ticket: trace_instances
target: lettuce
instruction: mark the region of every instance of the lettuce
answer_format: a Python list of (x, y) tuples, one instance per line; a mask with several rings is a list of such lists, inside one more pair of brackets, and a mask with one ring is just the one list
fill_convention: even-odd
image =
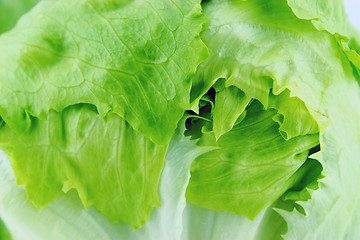
[(35, 1), (0, 1), (0, 12), (9, 16), (0, 19), (0, 95), (0, 150), (0, 219), (0, 237), (6, 239), (293, 239), (359, 239), (360, 195), (358, 190), (360, 145), (360, 50), (360, 36), (348, 22), (342, 1), (250, 0), (245, 1), (201, 0), (135, 0), (131, 1), (113, 0), (42, 0), (37, 5)]

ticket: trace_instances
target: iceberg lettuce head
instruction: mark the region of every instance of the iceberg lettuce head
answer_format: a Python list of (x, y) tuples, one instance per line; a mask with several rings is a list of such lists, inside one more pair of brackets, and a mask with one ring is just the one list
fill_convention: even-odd
[(360, 35), (348, 22), (342, 1), (254, 0), (66, 0), (18, 1), (0, 0), (0, 172), (0, 239), (56, 240), (77, 239), (171, 240), (286, 239), (360, 239), (360, 54)]

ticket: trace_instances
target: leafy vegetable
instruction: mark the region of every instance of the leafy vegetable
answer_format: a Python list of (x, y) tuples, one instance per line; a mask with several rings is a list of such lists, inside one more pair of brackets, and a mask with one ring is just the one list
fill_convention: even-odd
[(77, 0), (7, 1), (0, 1), (0, 149), (0, 194), (0, 239), (218, 239), (359, 239), (360, 194), (358, 190), (360, 163), (360, 112), (360, 36), (348, 22), (342, 1), (250, 0), (169, 1), (163, 0)]

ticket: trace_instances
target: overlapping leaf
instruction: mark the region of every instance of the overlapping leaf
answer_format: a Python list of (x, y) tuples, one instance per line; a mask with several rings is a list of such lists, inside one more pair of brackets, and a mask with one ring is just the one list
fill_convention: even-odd
[(59, 113), (51, 110), (46, 120), (33, 119), (32, 123), (33, 127), (28, 134), (19, 137), (6, 125), (0, 129), (0, 140), (11, 158), (14, 172), (17, 176), (17, 182), (25, 186), (28, 196), (36, 206), (41, 207), (47, 204), (63, 193), (72, 188), (77, 190), (81, 199), (85, 206), (93, 205), (113, 221), (122, 221), (137, 227), (144, 224), (154, 206), (160, 206), (158, 187), (160, 175), (164, 164), (164, 158), (166, 147), (155, 144), (145, 137), (137, 132), (124, 120), (114, 113), (108, 114), (106, 119), (102, 119), (97, 113), (93, 106), (85, 105), (76, 105), (68, 108)]
[[(29, 199), (40, 207), (61, 196), (39, 212), (33, 207), (20, 186), (16, 186), (7, 162), (1, 159), (0, 215), (15, 237), (22, 239), (52, 238), (103, 239), (280, 239), (283, 234), (288, 239), (359, 239), (359, 176), (360, 116), (357, 109), (360, 105), (359, 74), (359, 35), (348, 25), (341, 1), (254, 0), (250, 1), (203, 1), (204, 14), (210, 19), (199, 39), (199, 35), (206, 18), (201, 12), (200, 1), (81, 1), (49, 1), (45, 0), (20, 21), (14, 30), (0, 36), (0, 114), (2, 119), (0, 131), (1, 147), (8, 152), (18, 183), (25, 185)], [(201, 139), (197, 144), (178, 129), (167, 147), (179, 120), (189, 108), (186, 135)], [(112, 224), (102, 214), (114, 221), (120, 220), (137, 228), (150, 219), (142, 228), (131, 232), (130, 227), (122, 223)], [(90, 206), (88, 212), (84, 210), (71, 188), (76, 188), (83, 204), (95, 206), (101, 213)], [(307, 160), (309, 149), (320, 144), (321, 151)], [(185, 203), (185, 188), (187, 199), (203, 208)], [(53, 227), (46, 226), (50, 218), (54, 223)], [(326, 177), (318, 183), (322, 170)], [(161, 203), (162, 207), (149, 212)]]
[(2, 96), (0, 103), (0, 114), (4, 123), (1, 129), (1, 141), (11, 158), (18, 183), (25, 186), (28, 196), (38, 207), (42, 207), (70, 188), (76, 188), (85, 206), (93, 205), (113, 221), (122, 221), (136, 228), (144, 224), (154, 206), (160, 206), (158, 187), (160, 175), (164, 164), (164, 155), (169, 141), (185, 109), (189, 106), (190, 76), (198, 65), (207, 55), (207, 50), (198, 35), (206, 18), (201, 13), (199, 1), (157, 1), (42, 1), (28, 14), (21, 19), (14, 30), (0, 37), (0, 92)]
[(50, 108), (59, 111), (70, 105), (80, 103), (89, 103), (95, 105), (102, 116), (111, 111), (124, 118), (134, 128), (149, 137), (157, 143), (166, 144), (170, 139), (184, 110), (188, 107), (190, 84), (188, 77), (194, 72), (196, 67), (207, 55), (207, 50), (198, 35), (206, 18), (201, 13), (199, 1), (166, 1), (162, 0), (150, 1), (43, 1), (20, 21), (14, 30), (0, 38), (0, 69), (0, 92), (2, 96), (0, 103), (0, 113), (5, 122), (18, 132), (27, 131), (31, 126), (30, 115), (45, 120)]
[(188, 201), (202, 207), (239, 214), (252, 219), (262, 210), (272, 204), (288, 189), (294, 184), (293, 175), (306, 160), (309, 149), (318, 144), (318, 134), (311, 134), (286, 140), (279, 133), (279, 125), (271, 119), (276, 115), (276, 110), (263, 110), (263, 106), (258, 102), (253, 102), (247, 110), (247, 114), (244, 120), (223, 136), (216, 142), (205, 138), (214, 138), (214, 134), (204, 134), (198, 145), (208, 145), (209, 141), (215, 143), (217, 149), (204, 154), (197, 158), (194, 162), (191, 169), (191, 177), (186, 195)]

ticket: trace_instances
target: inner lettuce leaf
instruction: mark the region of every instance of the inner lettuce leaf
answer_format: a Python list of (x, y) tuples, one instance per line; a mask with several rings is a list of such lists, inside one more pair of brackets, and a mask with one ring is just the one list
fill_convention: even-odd
[(213, 142), (216, 149), (200, 156), (193, 163), (191, 169), (191, 178), (185, 195), (188, 201), (202, 207), (235, 213), (253, 219), (259, 212), (273, 203), (294, 184), (293, 176), (307, 158), (309, 149), (316, 146), (319, 138), (318, 134), (309, 134), (285, 140), (279, 132), (279, 124), (272, 119), (277, 114), (275, 110), (264, 110), (262, 105), (258, 101), (254, 101), (247, 109), (247, 113), (243, 121), (237, 125), (230, 131), (219, 138), (217, 143), (213, 134), (203, 134), (198, 144), (206, 146)]
[(236, 87), (230, 85), (230, 87), (222, 89), (216, 93), (215, 100), (216, 104), (213, 113), (213, 128), (216, 139), (219, 139), (222, 135), (231, 130), (251, 100), (246, 94)]
[(74, 1), (70, 0), (58, 1), (42, 1), (19, 21), (14, 29), (0, 37), (0, 93), (2, 97), (0, 103), (0, 114), (4, 121), (16, 132), (25, 134), (31, 127), (31, 116), (45, 120), (50, 109), (60, 111), (71, 104), (88, 103), (96, 106), (101, 116), (105, 116), (109, 110), (124, 118), (135, 129), (159, 144), (167, 144), (185, 110), (189, 104), (189, 94), (191, 83), (189, 78), (199, 63), (207, 57), (207, 49), (200, 38), (199, 33), (206, 18), (201, 12), (200, 0), (183, 1), (179, 0), (171, 1), (162, 0), (144, 1), (106, 1), (86, 0)]
[[(204, 2), (204, 12), (211, 21), (201, 35), (210, 52), (210, 58), (200, 65), (193, 81), (192, 98), (194, 105), (207, 90), (219, 78), (225, 78), (225, 87), (236, 86), (249, 96), (258, 99), (266, 108), (269, 104), (268, 96), (271, 89), (274, 95), (283, 94), (290, 96), (295, 96), (302, 100), (312, 116), (317, 122), (320, 133), (321, 154), (313, 156), (323, 164), (325, 177), (321, 184), (319, 190), (309, 192), (319, 197), (318, 201), (311, 200), (302, 204), (305, 212), (288, 212), (284, 210), (279, 210), (289, 224), (287, 239), (296, 239), (304, 229), (314, 229), (305, 236), (311, 238), (326, 239), (343, 236), (349, 226), (349, 219), (352, 215), (358, 198), (357, 193), (350, 197), (350, 188), (359, 180), (353, 169), (353, 178), (349, 177), (346, 182), (351, 186), (343, 186), (343, 179), (336, 183), (332, 182), (339, 177), (339, 170), (325, 169), (330, 165), (340, 165), (349, 170), (357, 156), (349, 150), (346, 157), (339, 156), (345, 146), (359, 147), (358, 122), (358, 116), (351, 113), (356, 111), (359, 95), (352, 66), (335, 36), (325, 31), (319, 31), (308, 21), (296, 18), (291, 9), (284, 1), (230, 1), (225, 4), (221, 1), (215, 1)], [(347, 131), (347, 137), (335, 139), (336, 134), (332, 133), (334, 139), (330, 140), (331, 147), (326, 144), (326, 132), (334, 128), (341, 132), (341, 125), (346, 124), (346, 119), (352, 118), (348, 128), (353, 128), (353, 132)], [(346, 214), (340, 214), (341, 204), (345, 205), (348, 210)], [(325, 228), (335, 223), (339, 226), (326, 232)], [(333, 211), (329, 217), (327, 211), (333, 206), (338, 206)], [(346, 107), (346, 102), (351, 104), (354, 109)], [(282, 122), (282, 118), (274, 117), (275, 121)], [(224, 204), (228, 203), (228, 207), (233, 203), (223, 200)], [(317, 128), (305, 128), (312, 132)], [(295, 126), (288, 128), (296, 132)], [(342, 218), (335, 218), (336, 213)], [(301, 201), (305, 197), (299, 195)], [(303, 224), (299, 228), (298, 221)], [(345, 169), (342, 175), (346, 176)], [(342, 93), (337, 93), (336, 88)], [(336, 199), (342, 199), (339, 203)]]
[[(298, 211), (300, 206), (292, 201), (282, 197), (267, 208), (259, 213), (252, 221), (244, 217), (227, 212), (211, 210), (206, 208), (202, 208), (192, 204), (187, 203), (183, 216), (183, 228), (182, 239), (189, 239), (193, 240), (202, 239), (218, 240), (235, 239), (241, 239), (264, 240), (264, 239), (279, 240), (283, 239), (282, 235), (286, 234), (288, 227), (286, 222), (282, 216), (277, 212), (277, 208), (289, 211), (296, 208)], [(295, 183), (294, 188), (287, 192), (284, 196), (299, 194), (305, 196), (301, 200), (305, 201), (309, 199), (304, 186), (308, 187), (311, 181), (313, 186), (317, 185), (317, 181), (322, 169), (320, 164), (317, 160), (308, 159), (294, 175)], [(299, 196), (296, 196), (296, 201), (300, 200)], [(295, 237), (294, 239), (299, 239)]]
[(360, 53), (358, 49), (353, 45), (356, 40), (357, 47), (360, 44), (359, 39), (355, 40), (354, 35), (359, 35), (348, 22), (344, 4), (343, 5), (343, 0), (330, 0), (326, 1), (318, 0), (287, 0), (288, 4), (291, 8), (294, 13), (298, 18), (303, 19), (310, 20), (315, 27), (320, 31), (327, 31), (335, 36), (343, 49), (349, 60), (353, 63), (356, 68), (355, 71), (360, 72)]

